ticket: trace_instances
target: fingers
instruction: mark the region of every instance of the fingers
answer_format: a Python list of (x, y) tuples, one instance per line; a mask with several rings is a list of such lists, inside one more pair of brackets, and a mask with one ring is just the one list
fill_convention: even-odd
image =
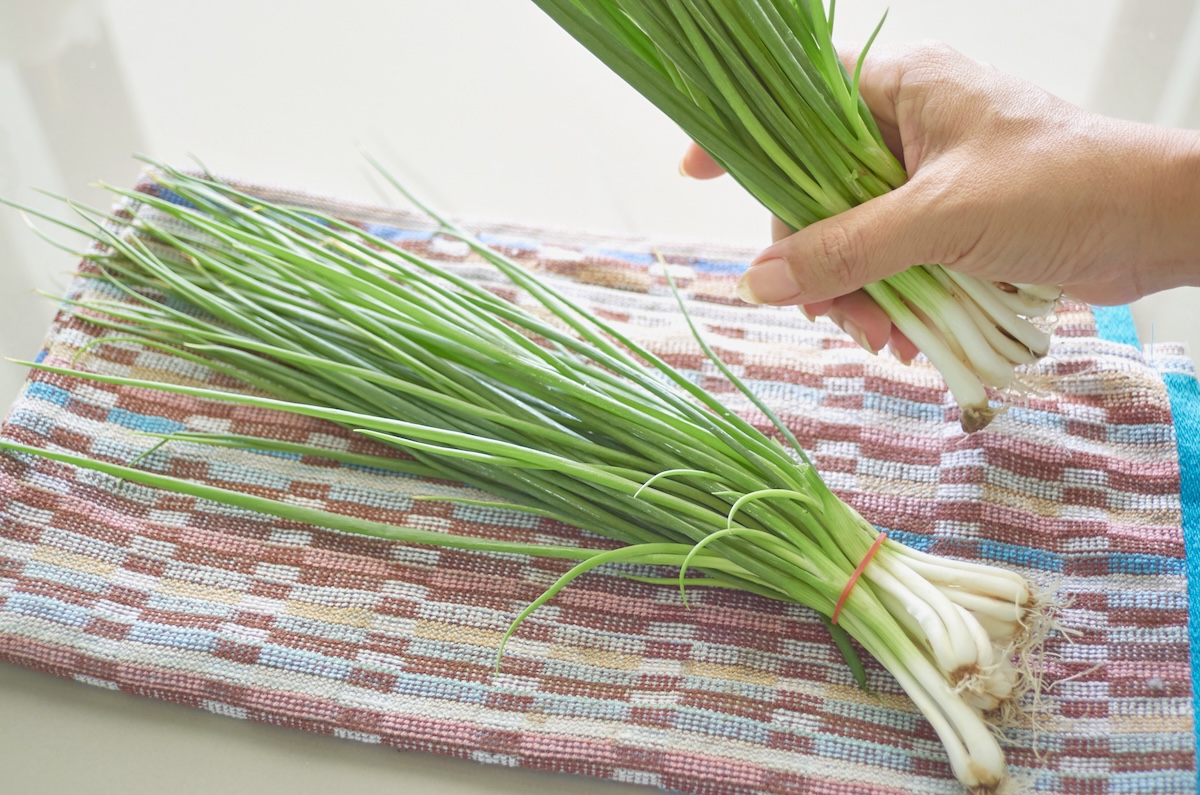
[(816, 316), (825, 315), (832, 308), (834, 301), (831, 299), (813, 303), (800, 305), (803, 312), (810, 321), (815, 321)]
[(696, 143), (690, 142), (678, 166), (681, 175), (699, 179), (710, 179), (723, 175), (725, 171), (715, 160)]
[(894, 356), (900, 361), (905, 364), (911, 364), (919, 352), (917, 346), (910, 341), (899, 329), (893, 326), (891, 332), (888, 347)]
[(801, 305), (801, 309), (811, 321), (818, 315), (826, 315), (861, 346), (872, 353), (877, 353), (886, 346), (901, 363), (910, 364), (919, 352), (916, 346), (895, 326), (879, 306), (861, 290), (835, 299)]
[(748, 303), (781, 305), (808, 304), (845, 295), (916, 264), (946, 260), (939, 253), (949, 250), (949, 241), (941, 240), (947, 225), (938, 223), (933, 209), (910, 184), (825, 220), (820, 221), (774, 243), (755, 259), (738, 284), (738, 295)]
[(861, 346), (872, 353), (878, 353), (889, 342), (893, 326), (890, 319), (882, 309), (863, 291), (856, 291), (834, 299), (827, 315), (844, 331)]

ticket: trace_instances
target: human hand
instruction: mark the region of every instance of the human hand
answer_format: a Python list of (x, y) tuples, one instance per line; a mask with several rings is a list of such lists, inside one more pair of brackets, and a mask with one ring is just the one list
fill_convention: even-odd
[[(802, 306), (809, 316), (826, 313), (864, 347), (876, 352), (888, 344), (901, 360), (911, 361), (917, 350), (860, 288), (916, 264), (932, 262), (991, 281), (1060, 285), (1071, 296), (1096, 304), (1123, 303), (1159, 290), (1200, 282), (1200, 135), (1094, 115), (941, 45), (917, 45), (872, 51), (865, 62), (859, 87), (890, 149), (904, 164), (911, 179), (896, 190), (794, 233), (776, 219), (773, 245), (757, 256), (739, 285), (739, 295), (751, 303)], [(694, 144), (685, 154), (680, 171), (696, 178), (715, 177), (723, 170)]]

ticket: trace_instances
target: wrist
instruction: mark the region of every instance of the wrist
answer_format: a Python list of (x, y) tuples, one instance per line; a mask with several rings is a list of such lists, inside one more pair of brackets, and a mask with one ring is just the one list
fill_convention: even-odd
[(1149, 139), (1145, 152), (1150, 161), (1145, 173), (1148, 200), (1142, 233), (1139, 237), (1139, 264), (1145, 268), (1137, 280), (1145, 293), (1182, 286), (1200, 286), (1200, 132), (1157, 128), (1150, 128), (1146, 134)]

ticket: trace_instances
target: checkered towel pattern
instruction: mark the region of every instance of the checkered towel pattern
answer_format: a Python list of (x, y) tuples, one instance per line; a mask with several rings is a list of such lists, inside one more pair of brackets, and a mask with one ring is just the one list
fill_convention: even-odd
[[(602, 569), (579, 579), (520, 627), (497, 674), (493, 667), (498, 640), (513, 617), (570, 566), (566, 562), (405, 546), (305, 526), (170, 494), (29, 456), (0, 455), (0, 661), (236, 717), (489, 763), (562, 771), (695, 793), (808, 793), (820, 795), (900, 795), (959, 792), (935, 734), (883, 669), (867, 659), (870, 693), (860, 691), (814, 613), (747, 594), (694, 588), (685, 608), (676, 589), (639, 583)], [(910, 367), (860, 350), (825, 320), (812, 324), (794, 309), (750, 308), (729, 297), (750, 252), (725, 247), (482, 224), (477, 233), (658, 353), (762, 428), (766, 419), (731, 389), (695, 346), (655, 261), (656, 251), (669, 263), (703, 332), (719, 353), (793, 429), (835, 491), (891, 536), (923, 550), (1010, 566), (1062, 594), (1062, 629), (1046, 646), (1040, 726), (1010, 728), (1006, 747), (1013, 769), (1044, 793), (1183, 793), (1196, 791), (1180, 460), (1164, 373), (1191, 381), (1190, 364), (1175, 345), (1144, 350), (1097, 334), (1097, 316), (1084, 305), (1063, 306), (1051, 355), (1028, 373), (1029, 394), (1010, 396), (1010, 409), (983, 432), (964, 437), (939, 374), (922, 360)], [(296, 457), (173, 443), (138, 462), (163, 472), (366, 518), (454, 533), (592, 546), (607, 543), (537, 516), (412, 497), (478, 494), (458, 485)], [(21, 442), (127, 463), (154, 443), (138, 431), (196, 430), (250, 434), (372, 452), (372, 442), (326, 423), (268, 411), (34, 373), (0, 431)], [(414, 215), (259, 189), (260, 193), (333, 210), (521, 301), (488, 267)], [(99, 372), (233, 387), (190, 363), (118, 341), (90, 349), (79, 364)], [(65, 366), (100, 330), (64, 312), (50, 331), (43, 359)], [(83, 273), (72, 293), (118, 295)]]

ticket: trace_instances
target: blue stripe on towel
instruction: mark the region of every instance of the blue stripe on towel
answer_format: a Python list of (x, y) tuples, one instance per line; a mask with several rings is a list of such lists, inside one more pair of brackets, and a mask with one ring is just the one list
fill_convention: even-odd
[[(1180, 472), (1180, 499), (1188, 585), (1189, 625), (1193, 695), (1193, 716), (1200, 715), (1200, 664), (1196, 650), (1200, 648), (1200, 480), (1197, 476), (1197, 466), (1200, 462), (1200, 386), (1193, 375), (1176, 372), (1164, 372), (1162, 376), (1167, 389), (1171, 407)], [(1094, 311), (1098, 336), (1108, 341), (1140, 347), (1130, 308), (1126, 306), (1114, 307), (1096, 307)], [(1200, 732), (1194, 735), (1197, 757), (1200, 758)]]
[[(1195, 377), (1183, 373), (1169, 372), (1163, 374), (1169, 397), (1175, 430), (1181, 481), (1180, 496), (1189, 598), (1189, 629), (1193, 692), (1193, 715), (1200, 715), (1200, 667), (1197, 652), (1200, 647), (1200, 481), (1197, 477), (1197, 466), (1200, 462), (1200, 386)], [(1197, 757), (1200, 758), (1200, 733), (1197, 737)]]

